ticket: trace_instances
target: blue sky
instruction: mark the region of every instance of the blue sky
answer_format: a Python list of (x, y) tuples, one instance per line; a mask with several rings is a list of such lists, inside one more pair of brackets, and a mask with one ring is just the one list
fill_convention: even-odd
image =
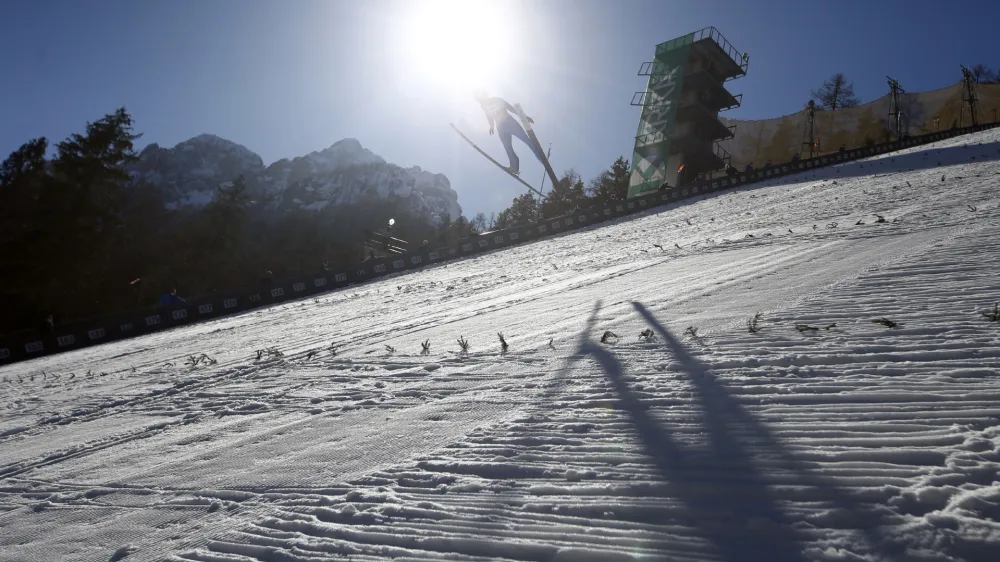
[[(132, 113), (144, 144), (173, 145), (200, 133), (212, 133), (239, 143), (260, 154), (266, 164), (327, 147), (350, 136), (391, 162), (447, 174), (467, 215), (504, 209), (524, 189), (463, 143), (447, 124), (456, 122), (485, 149), (503, 162), (503, 150), (472, 98), (467, 71), (423, 60), (405, 30), (421, 3), (401, 0), (218, 0), (66, 1), (34, 0), (30, 2), (0, 2), (0, 51), (6, 60), (0, 78), (0, 151), (4, 156), (32, 137), (47, 136), (54, 143), (122, 105)], [(629, 105), (633, 93), (645, 87), (636, 70), (651, 57), (656, 44), (712, 24), (751, 59), (748, 77), (728, 83), (731, 91), (744, 94), (744, 105), (727, 116), (742, 119), (766, 118), (796, 112), (809, 98), (809, 91), (834, 72), (845, 72), (864, 102), (886, 93), (885, 75), (893, 75), (909, 91), (935, 90), (960, 80), (959, 64), (1000, 66), (1000, 34), (993, 32), (1000, 10), (995, 0), (968, 0), (959, 6), (931, 0), (843, 0), (837, 3), (796, 0), (733, 1), (605, 0), (510, 0), (490, 3), (483, 13), (452, 27), (475, 53), (495, 48), (507, 54), (491, 75), (477, 77), (491, 93), (524, 105), (544, 146), (552, 145), (552, 163), (557, 172), (573, 167), (590, 180), (621, 154), (629, 159), (640, 110)], [(537, 186), (543, 173), (525, 146), (514, 143), (522, 161), (522, 177)], [(445, 34), (438, 17), (421, 24), (436, 38)], [(450, 44), (444, 55), (459, 58), (466, 49)]]

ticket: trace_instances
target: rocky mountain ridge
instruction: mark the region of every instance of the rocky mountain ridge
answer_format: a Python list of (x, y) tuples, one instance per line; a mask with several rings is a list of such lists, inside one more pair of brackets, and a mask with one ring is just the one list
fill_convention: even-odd
[(425, 171), (419, 167), (403, 168), (389, 162), (362, 146), (356, 138), (344, 139), (323, 150), (289, 160), (285, 158), (265, 167), (261, 157), (246, 147), (214, 135), (203, 134), (184, 141), (171, 148), (164, 148), (154, 143), (144, 148), (130, 171), (135, 182), (143, 182), (162, 190), (170, 208), (199, 207), (212, 202), (217, 187), (242, 175), (251, 194), (263, 198), (276, 209), (300, 208), (318, 210), (327, 206), (355, 203), (367, 197), (408, 199), (411, 213), (437, 224), (446, 216), (455, 221), (461, 214), (458, 197), (446, 176)]

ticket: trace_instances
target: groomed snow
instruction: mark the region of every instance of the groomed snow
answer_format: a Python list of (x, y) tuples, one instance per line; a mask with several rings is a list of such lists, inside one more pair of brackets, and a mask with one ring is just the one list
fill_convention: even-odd
[[(1000, 299), (1000, 130), (714, 195), (635, 218), (235, 317), (0, 368), (0, 560), (127, 561), (509, 560), (563, 562), (651, 560), (788, 561), (996, 561), (1000, 546), (1000, 325), (984, 317)], [(759, 311), (759, 332), (749, 333), (746, 321)], [(497, 332), (502, 332), (510, 350), (502, 356)], [(459, 354), (458, 337), (470, 342), (469, 353)]]

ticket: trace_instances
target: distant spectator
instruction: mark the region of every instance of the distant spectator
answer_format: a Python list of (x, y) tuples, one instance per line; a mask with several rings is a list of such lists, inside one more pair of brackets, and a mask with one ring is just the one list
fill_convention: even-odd
[(738, 175), (738, 171), (735, 167), (730, 164), (727, 168), (726, 170), (726, 174), (728, 177), (732, 177)]
[(770, 160), (768, 159), (765, 164), (764, 167), (765, 170), (771, 168), (772, 165)]
[(143, 290), (142, 278), (137, 278), (129, 282), (130, 289), (132, 293), (134, 301), (137, 305), (141, 305), (142, 302)]
[(842, 144), (839, 148), (839, 152), (842, 153), (846, 151), (846, 145)]
[(798, 153), (794, 154), (791, 160), (791, 162), (798, 162), (800, 158), (800, 157)]
[(754, 171), (753, 162), (751, 161), (745, 168), (745, 172), (747, 173), (752, 172)]
[(264, 274), (260, 280), (260, 284), (264, 287), (270, 287), (274, 285), (274, 281), (273, 274), (270, 270), (265, 270)]
[(49, 335), (54, 333), (54, 317), (52, 314), (48, 314), (44, 319), (40, 327), (40, 332), (44, 335)]
[(165, 307), (175, 306), (175, 305), (186, 302), (184, 299), (177, 295), (177, 290), (172, 288), (169, 293), (164, 295), (158, 302), (158, 306)]

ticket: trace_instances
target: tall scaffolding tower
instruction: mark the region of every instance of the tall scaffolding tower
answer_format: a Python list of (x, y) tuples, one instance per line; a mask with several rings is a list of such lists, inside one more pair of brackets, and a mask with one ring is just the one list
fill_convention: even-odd
[(959, 125), (965, 127), (965, 114), (967, 110), (971, 119), (971, 126), (978, 126), (977, 114), (978, 96), (977, 98), (976, 87), (977, 80), (971, 71), (963, 65), (960, 65), (963, 73), (963, 79), (964, 83), (962, 112)]
[(731, 157), (719, 143), (734, 137), (734, 128), (720, 121), (719, 112), (740, 107), (742, 96), (731, 94), (725, 87), (726, 82), (746, 75), (750, 55), (738, 52), (713, 26), (656, 45), (654, 60), (641, 64), (639, 76), (648, 77), (646, 89), (634, 94), (631, 104), (642, 108), (633, 154), (628, 197), (636, 197), (652, 191), (685, 185), (697, 178), (724, 169), (731, 164)]
[(902, 138), (902, 112), (900, 102), (900, 94), (906, 93), (897, 80), (887, 76), (888, 82), (890, 89), (890, 102), (888, 120), (888, 129), (894, 133), (897, 140)]

